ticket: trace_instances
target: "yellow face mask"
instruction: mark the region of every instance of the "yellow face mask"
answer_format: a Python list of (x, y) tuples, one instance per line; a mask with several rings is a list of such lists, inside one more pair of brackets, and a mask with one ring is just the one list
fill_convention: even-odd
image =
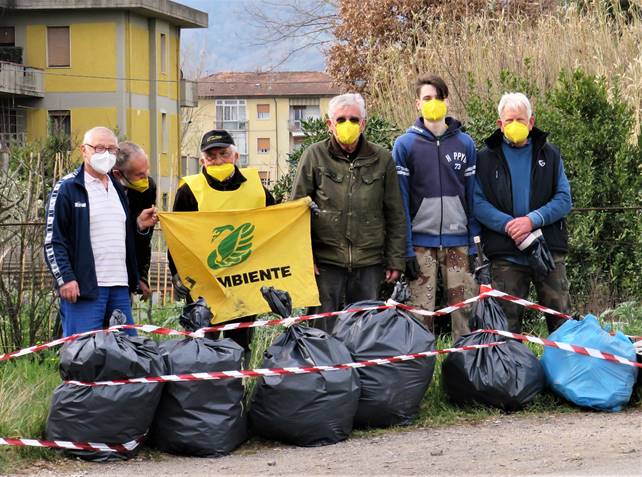
[(446, 115), (447, 111), (447, 107), (445, 101), (437, 99), (433, 99), (428, 101), (423, 101), (421, 109), (423, 118), (428, 121), (434, 122), (442, 120)]
[(528, 137), (529, 131), (528, 127), (524, 124), (518, 121), (512, 121), (512, 122), (504, 126), (504, 134), (507, 139), (513, 144), (520, 144), (524, 142)]
[(358, 139), (361, 132), (360, 124), (347, 120), (343, 122), (336, 124), (336, 138), (341, 144), (348, 145), (355, 143)]
[(235, 168), (233, 163), (223, 163), (225, 164), (206, 166), (207, 174), (221, 182), (229, 178), (235, 172)]
[(147, 177), (143, 179), (139, 179), (134, 181), (130, 181), (130, 180), (123, 176), (126, 182), (124, 185), (128, 188), (141, 193), (146, 191), (149, 187), (149, 181)]

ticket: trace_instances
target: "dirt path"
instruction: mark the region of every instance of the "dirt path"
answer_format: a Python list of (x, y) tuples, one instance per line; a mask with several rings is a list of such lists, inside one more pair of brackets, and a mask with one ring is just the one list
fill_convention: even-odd
[(31, 474), (42, 476), (80, 476), (91, 475), (114, 476), (217, 475), (388, 475), (392, 474), (473, 475), (573, 474), (582, 475), (642, 475), (642, 410), (611, 414), (587, 412), (556, 415), (519, 417), (503, 416), (479, 423), (387, 433), (381, 436), (351, 439), (337, 445), (318, 448), (299, 448), (271, 443), (256, 443), (243, 446), (232, 455), (218, 459), (193, 459), (159, 455), (140, 457), (127, 463), (96, 464), (68, 461), (61, 465), (32, 468)]

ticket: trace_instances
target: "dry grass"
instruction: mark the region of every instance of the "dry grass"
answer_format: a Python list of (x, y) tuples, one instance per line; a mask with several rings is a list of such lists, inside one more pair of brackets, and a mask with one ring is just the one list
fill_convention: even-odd
[[(413, 50), (392, 47), (382, 50), (373, 51), (367, 60), (372, 66), (369, 101), (372, 108), (402, 126), (410, 124), (417, 114), (414, 105), (414, 80), (419, 73), (432, 73), (441, 75), (451, 87), (450, 108), (456, 117), (466, 118), (465, 103), (470, 94), (499, 98), (501, 92), (496, 87), (500, 71), (505, 70), (530, 79), (540, 91), (546, 91), (556, 82), (560, 71), (580, 68), (588, 73), (605, 77), (611, 89), (618, 86), (625, 100), (638, 111), (636, 132), (640, 131), (642, 103), (642, 20), (640, 16), (628, 18), (622, 13), (609, 14), (601, 2), (586, 2), (583, 12), (573, 7), (560, 7), (557, 12), (534, 19), (511, 17), (492, 18), (485, 16), (448, 22), (435, 22), (419, 33), (409, 24), (409, 34), (419, 38), (419, 46)], [(470, 77), (475, 79), (474, 92), (470, 88)], [(631, 1), (642, 7), (642, 0)]]

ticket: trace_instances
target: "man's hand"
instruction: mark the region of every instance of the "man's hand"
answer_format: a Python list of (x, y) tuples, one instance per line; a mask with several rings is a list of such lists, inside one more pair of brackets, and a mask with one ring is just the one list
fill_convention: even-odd
[(401, 273), (399, 270), (391, 269), (387, 269), (385, 273), (385, 279), (386, 283), (393, 283), (399, 279)]
[(141, 231), (155, 226), (158, 221), (157, 211), (157, 207), (152, 207), (143, 210), (136, 219), (138, 230)]
[(68, 282), (61, 286), (59, 290), (60, 297), (65, 300), (71, 303), (75, 303), (80, 294), (79, 289), (78, 282), (75, 280)]
[(149, 287), (145, 281), (141, 280), (139, 282), (138, 288), (140, 289), (141, 293), (141, 299), (144, 301), (148, 300), (151, 295), (151, 291)]
[(532, 230), (533, 225), (529, 217), (523, 216), (514, 219), (508, 222), (505, 228), (506, 233), (512, 238), (517, 246), (521, 243)]
[(320, 274), (319, 270), (316, 264), (313, 264), (314, 268), (314, 272), (315, 276), (321, 275)]

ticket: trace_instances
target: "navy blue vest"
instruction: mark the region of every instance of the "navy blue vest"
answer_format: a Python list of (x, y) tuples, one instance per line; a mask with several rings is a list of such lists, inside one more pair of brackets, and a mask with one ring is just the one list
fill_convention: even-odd
[[(498, 129), (486, 141), (486, 147), (478, 153), (476, 175), (486, 199), (499, 210), (509, 215), (513, 215), (512, 185), (509, 168), (502, 150), (503, 133)], [(531, 168), (530, 193), (530, 212), (548, 203), (556, 192), (561, 158), (559, 150), (545, 140), (548, 134), (534, 127), (529, 136), (533, 144), (533, 158)], [(489, 258), (511, 255), (522, 255), (513, 241), (508, 235), (498, 233), (482, 225), (482, 241), (484, 245), (484, 251)], [(568, 250), (568, 235), (565, 218), (541, 228), (550, 251), (566, 254)]]

